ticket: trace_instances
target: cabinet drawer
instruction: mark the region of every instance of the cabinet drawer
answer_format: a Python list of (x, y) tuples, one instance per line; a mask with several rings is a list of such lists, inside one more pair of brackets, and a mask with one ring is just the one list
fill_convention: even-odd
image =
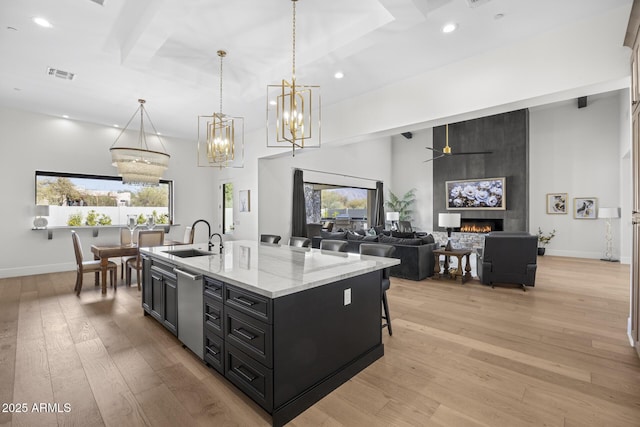
[(224, 320), (225, 340), (243, 351), (248, 355), (269, 368), (272, 368), (272, 326), (257, 320), (229, 307), (225, 307), (224, 314)]
[(204, 360), (221, 374), (224, 375), (224, 342), (221, 337), (218, 336), (205, 328), (204, 335)]
[(222, 302), (223, 294), (223, 286), (224, 286), (223, 282), (217, 280), (206, 276), (204, 276), (204, 295), (218, 300)]
[(270, 299), (232, 286), (227, 284), (224, 289), (225, 295), (225, 305), (230, 306), (257, 319), (268, 323), (272, 323), (272, 308)]
[(273, 375), (272, 370), (265, 367), (246, 355), (240, 350), (228, 343), (225, 344), (225, 377), (253, 399), (257, 403), (270, 413), (273, 411)]
[(223, 309), (222, 302), (213, 299), (205, 295), (204, 300), (203, 319), (205, 327), (218, 335), (222, 337), (223, 335)]

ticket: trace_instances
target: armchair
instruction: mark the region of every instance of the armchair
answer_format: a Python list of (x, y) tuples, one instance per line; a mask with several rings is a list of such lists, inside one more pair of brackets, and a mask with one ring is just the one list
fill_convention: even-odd
[(519, 284), (523, 286), (534, 286), (537, 266), (537, 237), (526, 232), (490, 232), (485, 237), (484, 248), (477, 256), (478, 276), (482, 284), (493, 285), (497, 283), (508, 283)]

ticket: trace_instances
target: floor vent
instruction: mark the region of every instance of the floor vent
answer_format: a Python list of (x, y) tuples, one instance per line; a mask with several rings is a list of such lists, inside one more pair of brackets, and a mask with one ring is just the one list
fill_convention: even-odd
[(49, 67), (47, 70), (48, 75), (52, 76), (66, 80), (73, 80), (75, 76), (75, 74), (70, 72), (57, 69)]

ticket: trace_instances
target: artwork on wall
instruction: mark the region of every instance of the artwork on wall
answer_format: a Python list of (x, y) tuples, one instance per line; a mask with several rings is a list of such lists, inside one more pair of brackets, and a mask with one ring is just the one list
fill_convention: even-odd
[(250, 190), (240, 190), (239, 193), (239, 211), (242, 212), (250, 212)]
[(567, 207), (568, 193), (547, 193), (546, 198), (547, 214), (567, 214)]
[(445, 187), (446, 191), (447, 209), (490, 210), (506, 210), (506, 177), (500, 178), (488, 178), (468, 180), (446, 181)]
[(597, 205), (597, 198), (593, 197), (575, 197), (574, 200), (574, 218), (579, 219), (596, 219)]

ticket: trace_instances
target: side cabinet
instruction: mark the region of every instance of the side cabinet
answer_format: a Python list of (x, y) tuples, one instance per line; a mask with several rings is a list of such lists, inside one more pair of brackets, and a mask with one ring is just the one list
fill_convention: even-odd
[(177, 278), (173, 270), (174, 266), (170, 264), (164, 263), (151, 258), (143, 257), (143, 269), (142, 294), (143, 292), (142, 304), (145, 314), (149, 314), (165, 326), (170, 331), (177, 336)]

